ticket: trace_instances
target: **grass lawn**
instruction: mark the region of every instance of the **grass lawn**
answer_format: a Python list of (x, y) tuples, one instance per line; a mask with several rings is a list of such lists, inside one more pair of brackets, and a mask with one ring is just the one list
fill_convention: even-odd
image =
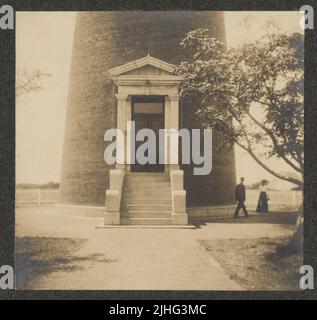
[(16, 256), (17, 276), (16, 283), (17, 289), (30, 289), (34, 282), (38, 280), (39, 278), (48, 274), (53, 270), (67, 269), (71, 272), (74, 269), (72, 253), (77, 250), (83, 244), (84, 240), (80, 239), (55, 238), (39, 237), (18, 237), (16, 240)]
[(203, 241), (201, 243), (208, 253), (214, 257), (229, 276), (233, 280), (240, 284), (245, 290), (299, 290), (299, 277), (300, 279), (299, 269), (303, 262), (303, 258), (301, 254), (297, 253), (292, 253), (287, 246), (289, 238), (285, 237), (281, 239), (260, 238), (256, 239), (238, 239)]

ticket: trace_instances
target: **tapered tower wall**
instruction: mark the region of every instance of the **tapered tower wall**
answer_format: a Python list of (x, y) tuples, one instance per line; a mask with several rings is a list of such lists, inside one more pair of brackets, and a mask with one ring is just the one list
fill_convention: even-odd
[[(189, 53), (178, 45), (188, 31), (200, 28), (209, 28), (213, 36), (225, 40), (223, 14), (219, 12), (82, 12), (78, 14), (75, 30), (65, 131), (62, 167), (61, 190), (61, 202), (66, 204), (103, 206), (105, 201), (105, 192), (109, 185), (109, 170), (113, 167), (106, 164), (103, 156), (106, 145), (104, 141), (104, 134), (107, 129), (116, 128), (116, 107), (115, 94), (116, 90), (108, 70), (112, 68), (143, 57), (149, 54), (154, 57), (172, 64), (177, 64), (188, 57)], [(192, 176), (192, 167), (184, 167), (187, 193), (188, 205), (226, 204), (232, 202), (232, 197), (235, 180), (235, 170), (233, 149), (218, 151), (214, 143), (221, 143), (221, 139), (214, 139), (213, 172), (208, 176)], [(194, 120), (194, 113), (200, 105), (192, 105), (182, 100), (181, 127), (200, 128), (200, 124)]]

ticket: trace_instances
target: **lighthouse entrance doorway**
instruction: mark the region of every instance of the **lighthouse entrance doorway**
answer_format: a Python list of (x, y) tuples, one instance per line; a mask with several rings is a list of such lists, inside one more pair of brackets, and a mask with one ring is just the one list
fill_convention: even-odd
[[(132, 164), (130, 168), (132, 172), (164, 172), (164, 154), (161, 153), (164, 151), (164, 145), (159, 145), (164, 143), (164, 137), (159, 137), (159, 130), (164, 128), (164, 106), (165, 96), (132, 96), (132, 119), (135, 123), (135, 132), (134, 143), (131, 144), (131, 152), (135, 154), (135, 164)], [(144, 129), (150, 129), (156, 136), (151, 139), (145, 135), (143, 135), (141, 129), (145, 133)], [(140, 157), (136, 156), (136, 152), (144, 152), (143, 164), (139, 162)], [(149, 151), (153, 153), (149, 156)], [(154, 155), (153, 151), (156, 151)]]

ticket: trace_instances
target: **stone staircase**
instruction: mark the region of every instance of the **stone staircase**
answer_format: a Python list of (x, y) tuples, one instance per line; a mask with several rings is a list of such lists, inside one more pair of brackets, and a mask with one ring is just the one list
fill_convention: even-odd
[(169, 173), (148, 173), (127, 172), (125, 176), (122, 193), (121, 206), (122, 213), (121, 218), (121, 224), (130, 225), (172, 225), (172, 220), (171, 214), (172, 210), (172, 205), (170, 179)]

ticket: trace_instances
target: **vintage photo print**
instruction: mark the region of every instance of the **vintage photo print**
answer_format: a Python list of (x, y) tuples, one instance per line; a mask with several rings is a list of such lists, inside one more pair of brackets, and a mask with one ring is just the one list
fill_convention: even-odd
[(16, 115), (15, 266), (17, 290), (170, 290), (213, 291), (298, 291), (312, 285), (309, 276), (300, 282), (300, 270), (307, 275), (303, 260), (304, 118), (304, 20), (302, 11), (186, 11), (16, 11)]

